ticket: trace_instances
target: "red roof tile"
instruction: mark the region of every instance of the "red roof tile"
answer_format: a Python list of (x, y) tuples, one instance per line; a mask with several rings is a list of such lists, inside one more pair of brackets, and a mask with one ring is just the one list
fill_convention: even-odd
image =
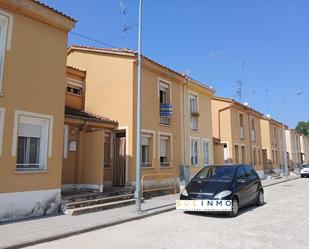
[(83, 119), (96, 122), (101, 122), (111, 124), (117, 126), (118, 124), (118, 122), (102, 116), (95, 114), (87, 112), (70, 107), (65, 106), (65, 116), (68, 117)]

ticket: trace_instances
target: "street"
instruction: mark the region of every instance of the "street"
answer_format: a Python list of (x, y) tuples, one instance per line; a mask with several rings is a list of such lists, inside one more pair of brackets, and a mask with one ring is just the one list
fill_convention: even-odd
[(309, 248), (308, 236), (309, 232), (309, 178), (305, 178), (286, 182), (265, 188), (265, 198), (266, 204), (261, 207), (252, 206), (241, 210), (239, 216), (235, 218), (229, 218), (222, 215), (186, 214), (173, 211), (143, 219), (122, 224), (58, 240), (29, 247), (27, 248), (67, 248), (105, 248), (109, 249), (116, 248), (178, 248), (290, 248)]

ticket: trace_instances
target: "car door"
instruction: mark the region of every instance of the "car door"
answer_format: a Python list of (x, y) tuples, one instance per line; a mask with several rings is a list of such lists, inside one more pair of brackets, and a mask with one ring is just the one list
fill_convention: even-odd
[(244, 168), (243, 166), (238, 166), (240, 167), (237, 167), (235, 183), (235, 194), (237, 194), (239, 198), (239, 205), (240, 207), (246, 205), (249, 193), (248, 192), (247, 182), (246, 180)]
[(245, 175), (247, 180), (248, 193), (247, 200), (247, 204), (248, 204), (256, 200), (257, 194), (258, 182), (258, 178), (256, 174), (255, 173), (254, 169), (250, 166), (246, 165), (247, 166), (244, 166)]

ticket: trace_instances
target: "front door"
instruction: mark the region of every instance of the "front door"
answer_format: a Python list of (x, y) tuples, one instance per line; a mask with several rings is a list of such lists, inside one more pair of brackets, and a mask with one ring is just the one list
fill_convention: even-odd
[(125, 131), (121, 132), (117, 132), (115, 135), (114, 146), (114, 159), (113, 168), (113, 185), (116, 186), (125, 186), (126, 174), (126, 135)]
[(262, 151), (263, 161), (263, 166), (264, 170), (269, 170), (268, 163), (267, 149), (263, 149)]

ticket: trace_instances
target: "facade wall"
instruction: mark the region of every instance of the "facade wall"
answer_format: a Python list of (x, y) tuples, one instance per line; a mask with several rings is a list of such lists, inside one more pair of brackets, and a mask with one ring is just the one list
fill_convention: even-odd
[(294, 169), (301, 164), (301, 151), (300, 138), (300, 134), (294, 130), (290, 129), (285, 131), (287, 147), (287, 151), (289, 156), (289, 165), (290, 169)]
[[(62, 143), (64, 97), (66, 63), (67, 31), (52, 26), (29, 17), (27, 13), (22, 13), (22, 9), (11, 12), (7, 9), (2, 9), (2, 3), (0, 3), (1, 10), (12, 15), (12, 22), (11, 37), (7, 40), (11, 40), (10, 49), (5, 49), (2, 89), (0, 96), (0, 109), (5, 110), (4, 119), (2, 150), (0, 157), (0, 221), (28, 217), (57, 212), (60, 199), (62, 148)], [(48, 119), (48, 139), (46, 162), (44, 160), (44, 168), (36, 171), (25, 170), (21, 171), (16, 169), (17, 157), (17, 139), (19, 128), (18, 113), (26, 117), (39, 117), (43, 119)]]
[[(184, 104), (186, 111), (186, 137), (186, 157), (185, 164), (190, 166), (190, 175), (192, 176), (196, 174), (201, 168), (207, 165), (214, 164), (214, 156), (213, 139), (212, 132), (213, 134), (212, 125), (211, 96), (213, 95), (213, 92), (205, 89), (193, 83), (189, 82), (189, 83), (185, 88), (185, 93)], [(197, 112), (199, 113), (199, 117), (197, 119), (197, 129), (192, 129), (191, 120), (192, 119), (190, 109), (190, 97), (196, 97), (197, 103)], [(192, 165), (191, 157), (192, 155), (191, 146), (192, 140), (198, 140), (198, 160), (197, 164)], [(205, 155), (204, 150), (205, 143), (207, 143), (208, 150), (209, 156)], [(205, 157), (209, 157), (208, 161)]]
[[(87, 71), (87, 82), (85, 98), (85, 109), (86, 111), (108, 117), (119, 122), (119, 125), (118, 129), (123, 129), (127, 131), (126, 138), (126, 148), (127, 164), (133, 166), (133, 134), (132, 135), (133, 124), (133, 59), (111, 55), (107, 56), (100, 54), (75, 51), (68, 55), (68, 65)], [(111, 181), (112, 173), (110, 169), (105, 169), (107, 181)], [(129, 181), (129, 177), (127, 175), (127, 182)]]

